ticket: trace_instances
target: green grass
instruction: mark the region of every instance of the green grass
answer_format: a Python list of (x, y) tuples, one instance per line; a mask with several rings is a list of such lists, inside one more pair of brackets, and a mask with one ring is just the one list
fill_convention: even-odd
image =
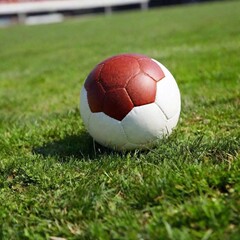
[[(34, 27), (18, 26), (0, 30), (0, 239), (49, 239), (52, 235), (69, 239), (204, 239), (239, 239), (240, 233), (240, 145), (240, 27), (240, 2), (226, 2), (155, 9), (145, 12), (133, 12), (117, 14), (109, 17), (99, 16), (76, 20), (71, 20), (60, 24)], [(92, 140), (85, 131), (78, 110), (80, 89), (86, 76), (95, 65), (107, 57), (124, 52), (136, 52), (145, 54), (155, 58), (167, 66), (176, 78), (182, 95), (182, 107), (181, 118), (177, 128), (169, 138), (159, 143), (158, 147), (146, 152), (119, 153), (107, 150), (98, 146), (94, 149)]]

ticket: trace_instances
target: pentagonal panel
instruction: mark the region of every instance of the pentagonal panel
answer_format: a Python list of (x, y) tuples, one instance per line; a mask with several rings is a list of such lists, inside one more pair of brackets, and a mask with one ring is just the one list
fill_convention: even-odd
[(88, 104), (87, 93), (87, 92), (84, 86), (83, 86), (81, 91), (80, 100), (80, 112), (83, 122), (86, 127), (87, 129), (88, 127), (89, 121), (91, 113), (91, 111)]
[(101, 112), (103, 108), (104, 97), (105, 95), (105, 91), (99, 82), (95, 81), (90, 85), (92, 86), (88, 89), (87, 94), (89, 106), (92, 112)]
[(114, 57), (105, 61), (100, 75), (100, 81), (102, 84), (105, 90), (108, 90), (116, 88), (124, 88), (127, 83), (129, 79), (140, 71), (138, 62), (135, 58), (125, 55), (119, 55), (121, 56)]
[(110, 117), (103, 113), (92, 113), (89, 122), (89, 132), (92, 137), (99, 143), (104, 146), (112, 147), (117, 149), (127, 143), (126, 135), (125, 134), (122, 127), (121, 122), (118, 121)]
[(167, 134), (166, 128), (166, 124), (167, 120), (165, 116), (160, 109), (155, 103), (145, 105), (133, 108), (129, 114), (122, 120), (122, 125), (125, 132), (129, 141), (130, 142), (136, 144), (146, 144), (155, 140), (162, 137), (163, 135)]
[(141, 70), (144, 72), (156, 81), (159, 81), (165, 77), (164, 73), (159, 65), (151, 59), (149, 58), (143, 58), (139, 60), (138, 61), (140, 65)]
[(160, 107), (167, 117), (169, 119), (176, 115), (180, 110), (181, 106), (181, 102), (179, 89), (175, 80), (171, 73), (160, 63), (158, 63), (164, 72), (165, 76), (166, 77), (157, 83), (156, 104)]
[(156, 91), (156, 83), (153, 79), (141, 72), (131, 79), (130, 80), (126, 88), (127, 91), (135, 107), (136, 106), (140, 106), (146, 104), (152, 103), (155, 101)]
[(117, 120), (121, 121), (131, 110), (134, 106), (130, 98), (125, 89), (114, 89), (114, 90), (107, 92), (105, 96), (103, 108), (103, 112), (107, 115)]
[(84, 85), (87, 91), (89, 91), (95, 83), (96, 82), (99, 80), (100, 73), (102, 69), (103, 65), (104, 64), (100, 64), (96, 66), (88, 76), (86, 80)]

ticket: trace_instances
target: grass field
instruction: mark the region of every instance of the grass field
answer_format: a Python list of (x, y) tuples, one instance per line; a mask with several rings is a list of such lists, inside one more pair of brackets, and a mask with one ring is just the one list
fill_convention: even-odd
[[(145, 12), (131, 12), (118, 14), (111, 16), (99, 16), (67, 21), (60, 24), (34, 27), (18, 26), (0, 30), (0, 239), (49, 239), (54, 236), (69, 239), (172, 239), (180, 240), (195, 239), (239, 239), (240, 233), (240, 82), (240, 2), (226, 2), (155, 9)], [(107, 150), (98, 146), (94, 149), (92, 140), (85, 131), (79, 113), (79, 93), (84, 80), (91, 69), (100, 61), (112, 55), (123, 52), (136, 52), (148, 55), (160, 61), (170, 69), (178, 82), (182, 97), (182, 109), (181, 118), (177, 128), (169, 138), (159, 143), (158, 147), (146, 152), (119, 153)]]

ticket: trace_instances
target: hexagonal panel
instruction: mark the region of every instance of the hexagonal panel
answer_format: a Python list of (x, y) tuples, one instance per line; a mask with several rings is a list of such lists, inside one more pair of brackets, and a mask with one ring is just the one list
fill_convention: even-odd
[(87, 91), (89, 91), (89, 90), (93, 84), (97, 81), (99, 81), (100, 72), (101, 72), (103, 65), (104, 64), (100, 64), (96, 66), (88, 76), (86, 80), (84, 85)]
[(111, 91), (106, 92), (105, 99), (104, 98), (103, 112), (105, 113), (109, 116), (120, 121), (129, 113), (134, 106), (132, 102), (125, 89), (121, 88), (123, 89), (115, 89)]
[(159, 81), (165, 77), (164, 73), (158, 64), (151, 59), (149, 58), (145, 58), (138, 60), (138, 61), (140, 65), (141, 70), (144, 72), (156, 81)]
[(160, 63), (158, 63), (161, 67), (164, 72), (165, 76), (166, 77), (157, 83), (157, 87), (156, 100), (155, 99), (156, 104), (160, 107), (167, 117), (169, 119), (176, 115), (180, 111), (181, 107), (181, 103), (180, 92), (177, 84), (174, 78), (167, 68)]
[(105, 95), (105, 91), (101, 85), (100, 83), (95, 81), (96, 82), (92, 82), (91, 87), (88, 89), (87, 94), (89, 106), (92, 112), (101, 112), (103, 108), (104, 97)]
[(146, 144), (156, 140), (162, 137), (167, 134), (166, 126), (167, 120), (165, 116), (160, 109), (155, 103), (149, 104), (133, 108), (125, 118), (121, 122), (126, 135), (129, 141), (134, 144)]
[(116, 148), (117, 149), (126, 144), (127, 142), (126, 136), (123, 130), (121, 123), (117, 120), (113, 119), (105, 114), (106, 113), (100, 112), (102, 113), (92, 113), (89, 122), (89, 132), (92, 137), (99, 143), (104, 146)]
[(100, 81), (105, 90), (108, 90), (116, 88), (124, 88), (130, 78), (135, 75), (140, 71), (139, 65), (137, 60), (132, 57), (130, 57), (125, 55), (121, 56), (122, 55), (119, 56), (114, 58), (114, 57), (104, 62), (104, 65), (101, 71), (100, 77)]
[(166, 125), (169, 134), (171, 134), (173, 130), (176, 126), (178, 122), (180, 115), (180, 108), (179, 110), (174, 116), (169, 119), (168, 118), (167, 125), (167, 127)]
[(140, 106), (146, 104), (152, 103), (155, 101), (156, 91), (156, 83), (153, 79), (141, 72), (131, 79), (126, 87), (126, 89), (132, 101), (135, 106)]

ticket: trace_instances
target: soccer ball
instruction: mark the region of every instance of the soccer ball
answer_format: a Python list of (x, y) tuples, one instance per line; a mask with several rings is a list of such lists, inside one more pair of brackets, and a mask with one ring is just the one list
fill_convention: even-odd
[(87, 130), (96, 142), (104, 146), (119, 150), (146, 149), (156, 144), (157, 140), (169, 135), (177, 124), (179, 118), (181, 105), (180, 94), (179, 89), (175, 80), (171, 73), (162, 64), (155, 60), (143, 55), (133, 54), (121, 54), (107, 59), (96, 66), (87, 78), (81, 91), (80, 102), (80, 111), (83, 122)]

